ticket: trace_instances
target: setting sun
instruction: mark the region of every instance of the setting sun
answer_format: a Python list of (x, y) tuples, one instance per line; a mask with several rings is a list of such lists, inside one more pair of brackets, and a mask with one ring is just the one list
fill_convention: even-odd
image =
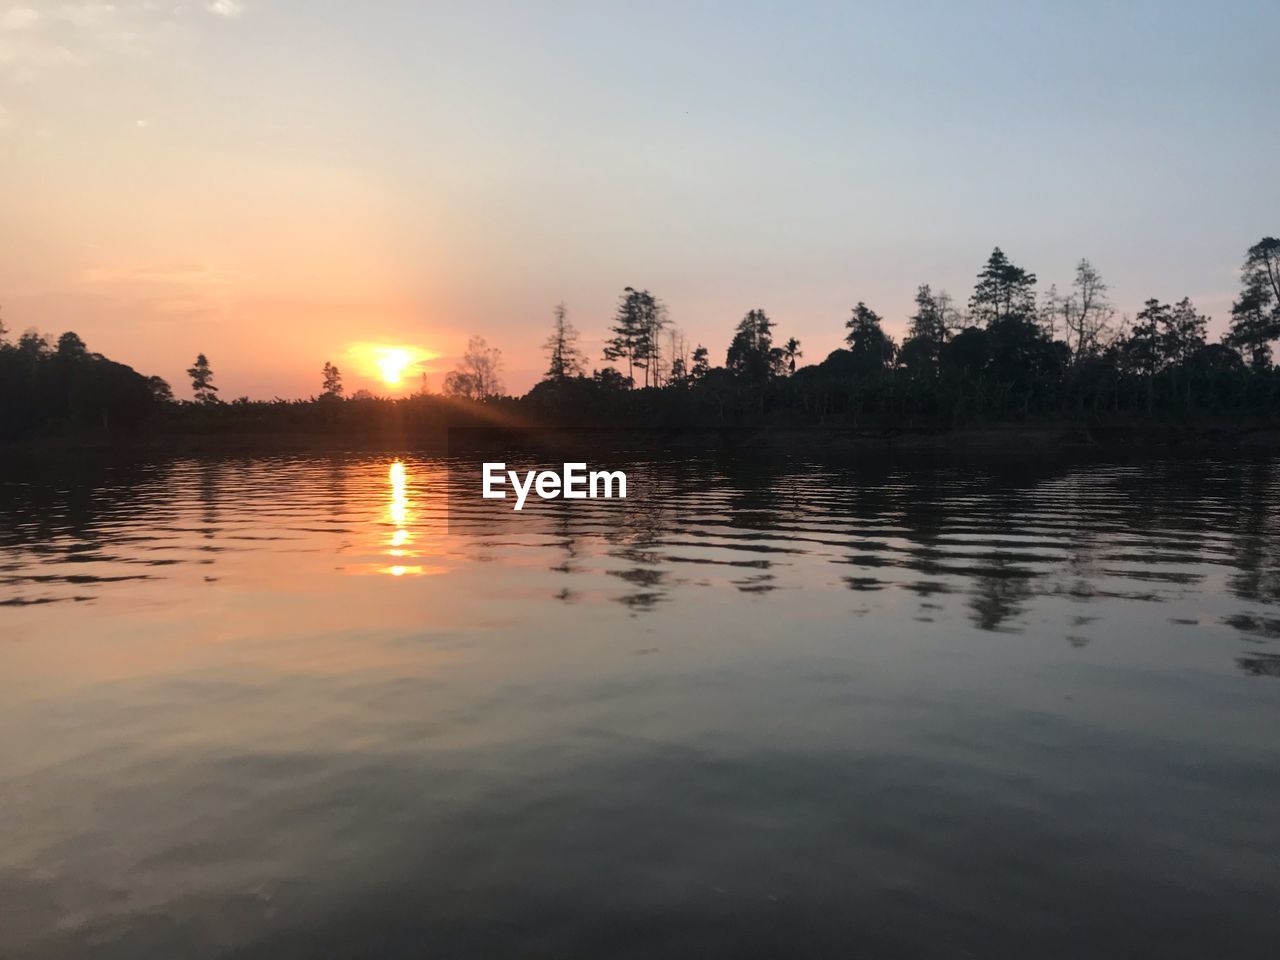
[(413, 363), (413, 358), (407, 350), (400, 348), (385, 348), (376, 359), (380, 377), (388, 385), (399, 385), (402, 381), (405, 370)]
[(414, 345), (359, 342), (348, 347), (347, 353), (358, 375), (369, 380), (376, 381), (388, 387), (397, 388), (427, 372), (424, 365), (436, 357), (436, 353)]

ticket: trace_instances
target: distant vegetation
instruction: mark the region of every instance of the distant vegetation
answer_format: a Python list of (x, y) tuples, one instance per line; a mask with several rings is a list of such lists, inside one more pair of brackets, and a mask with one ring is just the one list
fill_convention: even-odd
[(225, 401), (219, 396), (210, 362), (202, 353), (188, 371), (194, 400), (176, 401), (167, 383), (89, 352), (76, 333), (65, 333), (54, 343), (30, 330), (12, 343), (0, 323), (0, 438), (130, 431), (146, 424), (195, 433), (408, 432), (482, 423), (688, 427), (821, 424), (936, 429), (983, 422), (1055, 418), (1086, 422), (1128, 418), (1271, 418), (1280, 412), (1280, 372), (1273, 364), (1272, 345), (1280, 336), (1280, 240), (1268, 237), (1248, 249), (1227, 333), (1216, 343), (1207, 339), (1208, 318), (1187, 298), (1170, 303), (1152, 298), (1131, 318), (1117, 318), (1102, 277), (1086, 259), (1079, 263), (1069, 291), (1037, 290), (1037, 277), (995, 249), (987, 260), (964, 307), (928, 285), (919, 286), (903, 343), (894, 343), (873, 307), (859, 301), (844, 324), (846, 345), (814, 365), (797, 365), (804, 352), (795, 337), (779, 343), (774, 322), (762, 308), (747, 311), (731, 335), (722, 366), (712, 366), (709, 348), (688, 345), (660, 300), (647, 290), (625, 289), (611, 323), (601, 366), (590, 371), (564, 304), (555, 308), (545, 349), (548, 365), (544, 379), (521, 398), (503, 396), (501, 353), (477, 336), (438, 396), (422, 389), (403, 400), (378, 399), (361, 390), (346, 399), (338, 367), (324, 363), (320, 397), (295, 401)]

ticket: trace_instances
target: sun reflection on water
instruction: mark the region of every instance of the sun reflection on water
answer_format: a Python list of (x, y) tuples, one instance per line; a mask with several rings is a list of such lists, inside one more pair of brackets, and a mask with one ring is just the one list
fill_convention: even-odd
[(434, 568), (430, 570), (421, 565), (404, 563), (405, 559), (411, 559), (421, 555), (412, 546), (413, 537), (409, 529), (413, 522), (409, 489), (409, 476), (405, 463), (397, 458), (390, 466), (388, 472), (390, 495), (387, 507), (387, 516), (393, 529), (386, 547), (387, 556), (395, 562), (380, 568), (381, 572), (394, 577), (402, 577), (408, 575), (421, 575), (428, 572), (437, 572)]

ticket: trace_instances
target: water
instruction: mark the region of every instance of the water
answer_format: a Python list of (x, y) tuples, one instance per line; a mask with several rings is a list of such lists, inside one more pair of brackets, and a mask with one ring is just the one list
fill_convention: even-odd
[(212, 460), (35, 470), (11, 464), (0, 473), (0, 950), (7, 957), (1170, 957), (1274, 957), (1280, 927), (1280, 464), (1265, 461), (856, 469), (810, 463), (755, 465), (712, 458), (632, 466), (630, 500), (532, 503), (520, 514), (445, 492), (464, 481), (441, 461), (405, 455)]

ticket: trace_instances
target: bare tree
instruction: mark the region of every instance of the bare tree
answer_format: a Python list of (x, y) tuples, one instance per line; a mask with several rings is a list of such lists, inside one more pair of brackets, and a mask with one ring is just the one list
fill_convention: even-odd
[(450, 395), (478, 399), (499, 395), (504, 388), (500, 377), (502, 364), (500, 349), (489, 347), (483, 337), (472, 337), (462, 358), (454, 370), (447, 375), (444, 387), (445, 392)]
[(669, 352), (667, 369), (668, 381), (673, 382), (681, 381), (689, 375), (689, 365), (687, 344), (684, 332), (673, 326), (668, 332)]
[(1072, 352), (1073, 362), (1095, 354), (1105, 342), (1115, 311), (1107, 297), (1108, 287), (1099, 273), (1087, 259), (1081, 259), (1077, 266), (1071, 294), (1062, 301), (1061, 310), (1066, 329), (1067, 342)]
[(1067, 302), (1058, 292), (1056, 284), (1051, 284), (1049, 288), (1040, 294), (1037, 306), (1037, 320), (1041, 328), (1050, 339), (1055, 339), (1057, 331), (1059, 314), (1065, 312)]

